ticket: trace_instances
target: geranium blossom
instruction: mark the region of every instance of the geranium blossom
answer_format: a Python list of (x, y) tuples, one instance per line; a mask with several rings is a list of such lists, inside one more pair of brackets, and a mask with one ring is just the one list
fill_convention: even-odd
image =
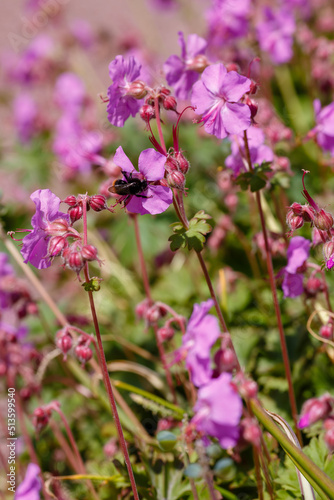
[(212, 380), (206, 385), (200, 388), (198, 392), (198, 399), (194, 408), (195, 414), (191, 422), (196, 425), (197, 429), (209, 435), (218, 439), (222, 448), (226, 449), (235, 446), (239, 437), (239, 424), (242, 413), (242, 401), (239, 395), (231, 384), (232, 375), (224, 372), (217, 378)]
[(207, 46), (207, 41), (195, 34), (189, 34), (187, 45), (185, 42), (183, 33), (179, 31), (179, 44), (181, 48), (181, 57), (173, 55), (168, 58), (164, 65), (164, 69), (166, 76), (167, 83), (174, 87), (176, 97), (180, 99), (187, 99), (190, 91), (193, 85), (199, 78), (199, 72), (194, 69), (196, 62), (196, 57), (204, 53)]
[(109, 64), (109, 72), (110, 78), (114, 81), (108, 89), (107, 95), (109, 100), (107, 108), (108, 115), (108, 119), (112, 125), (119, 127), (123, 127), (125, 122), (129, 117), (130, 115), (134, 117), (139, 110), (141, 103), (139, 100), (128, 94), (131, 82), (132, 82), (138, 79), (140, 75), (141, 67), (131, 55), (126, 61), (120, 54)]
[(294, 298), (302, 294), (304, 290), (303, 285), (303, 272), (305, 269), (304, 265), (309, 256), (311, 242), (308, 240), (300, 236), (295, 237), (291, 238), (288, 250), (287, 251), (288, 264), (279, 274), (279, 276), (284, 275), (282, 286), (285, 298), (286, 297)]
[(138, 163), (139, 173), (134, 167), (129, 159), (124, 152), (121, 146), (119, 146), (112, 161), (125, 172), (132, 175), (133, 178), (137, 178), (148, 181), (147, 189), (138, 195), (131, 195), (126, 201), (126, 207), (129, 212), (142, 214), (158, 214), (164, 212), (173, 201), (172, 191), (169, 187), (163, 186), (157, 183), (164, 177), (166, 157), (153, 149), (149, 149), (142, 151), (139, 157)]
[(34, 229), (26, 236), (23, 238), (22, 243), (21, 254), (23, 255), (25, 263), (29, 262), (38, 269), (48, 268), (51, 264), (51, 259), (48, 255), (48, 243), (50, 236), (46, 231), (46, 229), (50, 223), (58, 219), (64, 219), (69, 223), (69, 215), (59, 211), (59, 208), (61, 200), (53, 193), (48, 189), (34, 191), (30, 197), (36, 206), (36, 212), (31, 221)]
[(40, 473), (40, 467), (34, 463), (30, 463), (28, 466), (25, 477), (23, 481), (17, 488), (15, 496), (15, 500), (39, 500), (40, 498), (41, 482), (38, 476)]
[(210, 381), (212, 374), (210, 355), (211, 348), (219, 337), (220, 333), (219, 323), (216, 317), (207, 313), (213, 306), (212, 298), (204, 302), (195, 305), (187, 326), (186, 332), (182, 339), (182, 346), (176, 354), (176, 359), (186, 357), (186, 366), (189, 371), (191, 379), (195, 386), (200, 387)]
[(313, 102), (316, 121), (316, 125), (309, 133), (309, 135), (315, 135), (317, 142), (322, 149), (329, 152), (334, 157), (334, 102), (325, 107), (321, 110), (321, 104), (319, 99), (317, 99)]
[(238, 102), (246, 92), (250, 91), (251, 81), (247, 78), (234, 71), (227, 72), (227, 70), (223, 64), (219, 63), (205, 68), (200, 80), (194, 84), (191, 101), (192, 105), (196, 107), (196, 112), (203, 115), (201, 121), (203, 121), (205, 130), (210, 134), (212, 134), (221, 139), (225, 138), (229, 134), (238, 134), (247, 129), (251, 123), (251, 115), (250, 108), (245, 104)]
[(211, 45), (220, 46), (234, 39), (239, 38), (247, 34), (248, 30), (248, 17), (250, 13), (251, 4), (250, 0), (214, 0), (212, 7), (208, 10), (207, 15), (209, 30), (208, 38)]

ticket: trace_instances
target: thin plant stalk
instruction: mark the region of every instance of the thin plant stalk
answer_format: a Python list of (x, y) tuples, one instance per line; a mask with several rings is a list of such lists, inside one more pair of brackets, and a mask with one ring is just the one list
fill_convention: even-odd
[[(108, 397), (118, 434), (120, 444), (128, 472), (132, 490), (135, 500), (139, 500), (139, 497), (128, 451), (121, 424), (118, 413), (117, 407), (112, 388), (108, 371), (101, 335), (92, 291), (88, 291), (89, 302), (94, 326), (98, 344), (99, 355), (104, 384), (106, 388)], [(85, 245), (87, 242), (87, 208), (85, 200), (83, 203), (83, 216), (84, 238)], [(87, 283), (90, 280), (87, 262), (84, 267), (84, 274)]]
[[(139, 228), (138, 219), (136, 213), (132, 216), (134, 223), (135, 235), (137, 247), (139, 258), (142, 274), (143, 282), (145, 290), (146, 295), (149, 301), (153, 304), (147, 271), (142, 247)], [(166, 356), (164, 348), (158, 334), (158, 329), (156, 324), (153, 324), (153, 328), (160, 357), (166, 376), (167, 382), (172, 395), (174, 403), (177, 404), (176, 394), (171, 373), (166, 360)]]
[[(302, 445), (302, 437), (299, 429), (298, 428), (298, 414), (297, 407), (293, 385), (289, 358), (283, 325), (281, 315), (280, 307), (278, 301), (275, 279), (271, 254), (269, 244), (265, 220), (259, 190), (256, 193), (256, 200), (260, 218), (265, 247), (267, 268), (268, 272), (273, 301), (277, 322), (281, 347), (285, 373), (288, 384), (288, 393), (292, 415), (295, 427), (295, 431), (299, 441)], [(247, 163), (250, 171), (254, 170), (253, 169), (248, 142), (247, 133), (245, 130), (244, 135), (244, 139)]]

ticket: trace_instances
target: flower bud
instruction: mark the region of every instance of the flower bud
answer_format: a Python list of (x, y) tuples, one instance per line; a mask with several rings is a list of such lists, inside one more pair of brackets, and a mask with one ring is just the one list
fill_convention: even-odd
[(51, 411), (52, 410), (41, 407), (39, 407), (34, 410), (33, 415), (33, 424), (35, 428), (38, 432), (42, 430), (43, 428), (47, 426), (51, 416)]
[(50, 257), (54, 257), (60, 255), (61, 253), (68, 245), (67, 239), (63, 236), (55, 236), (50, 239), (48, 246), (48, 254)]
[(314, 215), (314, 224), (317, 229), (325, 231), (325, 230), (329, 230), (333, 227), (334, 220), (331, 214), (322, 209)]
[(92, 350), (89, 346), (85, 345), (77, 345), (74, 350), (75, 354), (77, 358), (83, 365), (89, 361), (92, 358), (93, 354)]
[(314, 276), (313, 277), (311, 276), (308, 280), (305, 286), (305, 291), (309, 297), (313, 297), (319, 292), (323, 291), (323, 281), (318, 278)]
[(203, 54), (199, 54), (196, 56), (190, 61), (186, 63), (187, 70), (195, 71), (201, 74), (204, 70), (209, 64), (207, 57)]
[(222, 350), (220, 358), (220, 363), (221, 369), (222, 371), (231, 372), (236, 366), (236, 357), (234, 353), (230, 348), (227, 348)]
[(239, 389), (240, 395), (246, 399), (256, 397), (258, 392), (258, 387), (255, 381), (250, 379), (244, 379), (241, 383), (239, 387)]
[(301, 417), (298, 424), (298, 428), (302, 429), (311, 425), (319, 420), (324, 419), (328, 417), (333, 405), (333, 398), (329, 394), (325, 394), (319, 398), (312, 398), (307, 401), (304, 404), (302, 408)]
[(161, 86), (159, 90), (160, 96), (162, 97), (166, 97), (170, 95), (171, 91), (167, 88), (163, 86)]
[(66, 197), (64, 201), (63, 199), (63, 203), (65, 203), (72, 207), (76, 206), (78, 202), (77, 203), (77, 198), (73, 195), (69, 195), (71, 196)]
[(167, 174), (167, 180), (168, 184), (171, 188), (175, 188), (181, 190), (183, 190), (185, 185), (185, 177), (183, 173), (179, 171), (173, 171)]
[(65, 355), (69, 352), (72, 347), (73, 342), (71, 334), (69, 332), (65, 332), (61, 330), (57, 332), (56, 337), (56, 344), (57, 346), (62, 352)]
[(164, 316), (166, 315), (166, 310), (162, 307), (155, 304), (154, 304), (147, 310), (146, 315), (146, 320), (150, 323), (154, 323), (156, 322)]
[(49, 236), (61, 236), (65, 234), (68, 230), (69, 226), (69, 224), (67, 220), (63, 218), (59, 218), (52, 222), (46, 226), (45, 231)]
[(85, 245), (82, 247), (81, 254), (84, 260), (88, 261), (92, 261), (97, 259), (97, 250), (94, 246), (90, 245)]
[(332, 339), (333, 335), (333, 324), (329, 322), (329, 323), (326, 324), (321, 326), (320, 331), (319, 329), (320, 336), (326, 339)]
[(332, 452), (334, 451), (334, 427), (326, 431), (325, 436), (324, 434), (324, 439), (327, 446), (331, 453)]
[(72, 223), (77, 221), (80, 220), (83, 214), (83, 209), (81, 205), (76, 205), (76, 206), (69, 208), (68, 213), (70, 216), (71, 221)]
[(246, 105), (248, 105), (249, 108), (251, 113), (251, 118), (254, 118), (256, 115), (258, 111), (258, 104), (252, 99), (250, 99), (247, 95), (244, 101)]
[(136, 306), (135, 311), (136, 314), (139, 319), (141, 319), (145, 318), (148, 310), (150, 306), (150, 302), (149, 299), (146, 298)]
[(165, 342), (171, 340), (174, 336), (175, 332), (173, 328), (169, 326), (165, 326), (158, 329), (158, 336), (161, 342)]
[(177, 160), (179, 165), (179, 169), (184, 175), (188, 172), (190, 165), (188, 161), (185, 157), (181, 152), (177, 152), (179, 153), (176, 153), (175, 157)]
[(106, 199), (102, 194), (97, 194), (99, 195), (94, 195), (90, 197), (89, 202), (90, 207), (95, 211), (98, 212), (103, 210), (107, 208)]
[(256, 446), (256, 447), (260, 446), (261, 442), (261, 437), (262, 433), (260, 428), (258, 424), (254, 419), (250, 418), (246, 418), (241, 421), (242, 430), (242, 437), (248, 442)]
[(146, 83), (140, 80), (136, 80), (136, 81), (131, 82), (128, 89), (126, 93), (127, 95), (139, 100), (140, 99), (144, 98), (147, 94)]
[(173, 156), (168, 156), (166, 160), (165, 167), (165, 169), (168, 171), (166, 172), (178, 171), (179, 169), (179, 163), (177, 159)]
[(300, 228), (304, 225), (304, 220), (302, 216), (293, 214), (293, 211), (289, 211), (287, 215), (287, 217), (286, 221), (288, 226), (290, 227), (291, 231), (292, 232)]
[(163, 109), (176, 111), (177, 106), (177, 102), (174, 96), (167, 96), (163, 101), (163, 107), (165, 108)]
[(142, 119), (146, 122), (148, 122), (153, 118), (155, 118), (155, 110), (153, 106), (149, 104), (144, 104), (140, 109), (139, 114)]

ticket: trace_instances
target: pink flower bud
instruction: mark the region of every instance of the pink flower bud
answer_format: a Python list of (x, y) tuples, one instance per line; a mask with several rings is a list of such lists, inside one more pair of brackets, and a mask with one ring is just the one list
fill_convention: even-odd
[(209, 64), (208, 60), (204, 54), (198, 54), (198, 55), (194, 57), (191, 61), (187, 62), (187, 70), (195, 71), (201, 74), (204, 70)]
[(260, 446), (261, 442), (261, 437), (262, 433), (260, 428), (258, 424), (254, 419), (250, 418), (246, 418), (241, 421), (242, 430), (242, 437), (248, 442), (256, 446), (256, 447)]
[(55, 236), (50, 239), (48, 246), (48, 254), (50, 257), (54, 257), (60, 255), (61, 253), (68, 245), (67, 239), (63, 236)]
[(166, 310), (162, 307), (155, 304), (154, 304), (147, 310), (146, 315), (146, 320), (150, 323), (154, 323), (156, 322), (164, 316), (166, 315)]
[(179, 153), (176, 153), (175, 158), (177, 159), (179, 166), (179, 170), (185, 175), (186, 175), (189, 169), (190, 165), (188, 161), (185, 157), (181, 152), (177, 152)]
[(314, 215), (314, 224), (317, 229), (325, 231), (325, 230), (329, 230), (333, 227), (334, 220), (331, 214), (322, 209)]
[(325, 325), (322, 325), (319, 331), (321, 337), (325, 338), (326, 339), (332, 339), (333, 335), (333, 324), (329, 322)]
[(258, 392), (258, 387), (255, 381), (253, 380), (248, 379), (244, 379), (242, 382), (239, 387), (239, 391), (240, 393), (245, 399), (252, 398), (256, 397)]
[(323, 426), (325, 430), (334, 429), (334, 420), (333, 416), (328, 418), (324, 421)]
[(302, 408), (301, 417), (297, 426), (301, 429), (311, 425), (319, 420), (327, 418), (332, 409), (333, 403), (333, 398), (329, 394), (325, 394), (319, 398), (312, 398), (305, 402)]
[(102, 194), (97, 194), (99, 195), (94, 195), (90, 197), (89, 202), (90, 207), (95, 211), (98, 212), (103, 210), (107, 208), (106, 199)]
[(308, 280), (305, 286), (305, 291), (309, 297), (313, 297), (319, 292), (323, 291), (324, 288), (322, 280), (314, 276), (313, 277), (311, 276)]
[(258, 104), (252, 99), (250, 99), (247, 95), (244, 101), (246, 105), (247, 104), (250, 110), (251, 114), (251, 118), (254, 118), (256, 115), (258, 111)]
[(40, 407), (39, 407), (34, 410), (33, 415), (33, 424), (36, 429), (39, 433), (43, 428), (47, 426), (51, 416), (51, 410), (46, 408)]
[(167, 96), (163, 101), (163, 107), (165, 108), (163, 109), (176, 111), (177, 106), (177, 102), (174, 96)]
[(127, 95), (132, 97), (136, 99), (140, 99), (144, 98), (147, 94), (147, 90), (145, 82), (138, 80), (131, 82), (127, 91)]
[(67, 204), (71, 207), (72, 207), (76, 206), (78, 202), (77, 203), (77, 198), (73, 195), (71, 195), (67, 197), (66, 196), (65, 200), (62, 201)]
[(144, 299), (143, 301), (136, 305), (135, 312), (138, 318), (141, 319), (145, 318), (148, 310), (150, 306), (150, 302), (149, 299)]
[(185, 185), (185, 177), (183, 173), (179, 171), (173, 171), (167, 174), (167, 180), (170, 187), (176, 189), (183, 190)]
[(304, 220), (302, 216), (300, 215), (296, 215), (292, 212), (294, 211), (289, 211), (287, 215), (287, 220), (286, 218), (287, 224), (290, 228), (292, 232), (300, 228), (304, 225)]
[(149, 104), (144, 104), (140, 109), (139, 114), (142, 119), (147, 123), (153, 118), (155, 118), (155, 110), (153, 106)]
[(161, 86), (159, 90), (160, 96), (162, 97), (166, 97), (170, 95), (171, 91), (167, 88), (163, 86)]
[(57, 219), (46, 226), (45, 231), (49, 236), (62, 236), (68, 231), (69, 225), (68, 221), (66, 219), (60, 218), (61, 219)]
[(71, 207), (68, 211), (69, 216), (70, 214), (70, 218), (72, 222), (72, 223), (77, 221), (80, 220), (83, 214), (83, 209), (81, 205), (76, 205), (78, 206)]
[(85, 345), (77, 345), (74, 350), (76, 356), (79, 361), (83, 364), (87, 363), (92, 357), (93, 355), (92, 349), (89, 346)]
[(173, 328), (169, 326), (164, 326), (159, 329), (157, 333), (158, 333), (158, 336), (161, 342), (165, 342), (171, 340), (174, 336), (175, 333)]
[(329, 429), (328, 429), (325, 434), (324, 437), (325, 442), (331, 453), (332, 452), (334, 451), (334, 427)]
[(92, 261), (97, 259), (97, 250), (94, 246), (90, 245), (85, 245), (82, 247), (81, 254), (84, 260), (88, 261)]
[(165, 168), (167, 171), (168, 172), (178, 171), (179, 169), (179, 163), (176, 157), (168, 156), (165, 164)]
[(65, 355), (69, 352), (72, 347), (73, 342), (71, 334), (62, 330), (61, 330), (57, 332), (56, 337), (56, 344), (57, 346), (62, 352)]
[(230, 348), (226, 348), (221, 352), (220, 363), (221, 370), (229, 372), (233, 370), (236, 366), (236, 358), (234, 353)]

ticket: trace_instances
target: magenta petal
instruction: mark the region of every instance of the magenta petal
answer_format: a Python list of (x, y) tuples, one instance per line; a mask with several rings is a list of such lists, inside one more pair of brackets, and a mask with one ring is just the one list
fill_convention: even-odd
[(113, 160), (113, 162), (123, 170), (126, 172), (131, 172), (135, 171), (135, 169), (133, 165), (127, 156), (124, 152), (122, 147), (120, 146), (119, 146), (116, 151)]
[(156, 151), (152, 148), (150, 148), (141, 152), (138, 162), (138, 166), (139, 170), (144, 176), (148, 181), (156, 181), (161, 180), (164, 176), (165, 171), (164, 166), (166, 162), (166, 156)]
[(239, 101), (244, 94), (250, 90), (251, 80), (241, 75), (234, 71), (229, 71), (225, 76), (222, 85), (222, 93), (224, 97), (227, 101), (234, 102)]
[(158, 186), (152, 185), (154, 186), (149, 186), (148, 190), (144, 193), (148, 196), (153, 195), (151, 198), (143, 199), (142, 204), (143, 209), (145, 213), (149, 213), (153, 215), (159, 214), (167, 210), (167, 209), (171, 204), (173, 200), (172, 192), (170, 188), (162, 186)]
[(51, 259), (47, 255), (48, 246), (48, 242), (45, 238), (45, 233), (41, 230), (39, 231), (33, 231), (23, 238), (22, 243), (21, 253), (24, 258), (24, 263), (30, 262), (32, 265), (38, 269), (45, 269), (51, 265)]
[(227, 132), (231, 134), (238, 134), (245, 130), (250, 126), (251, 122), (251, 114), (250, 109), (247, 105), (240, 103), (226, 103), (222, 110), (223, 120), (224, 126)]
[(287, 272), (285, 272), (284, 279), (282, 284), (282, 288), (284, 293), (284, 297), (288, 297), (293, 298), (300, 296), (303, 292), (304, 291), (303, 284), (303, 274), (291, 274)]
[(212, 108), (219, 99), (215, 95), (208, 91), (208, 90), (202, 81), (202, 79), (194, 84), (192, 91), (191, 102), (192, 106), (196, 107), (196, 114), (203, 114)]
[(206, 49), (208, 44), (206, 40), (202, 38), (195, 34), (191, 34), (188, 36), (187, 45), (187, 49), (188, 57), (193, 57), (199, 54), (200, 54), (204, 53)]
[(166, 77), (167, 83), (172, 86), (180, 79), (182, 75), (185, 70), (185, 65), (183, 61), (176, 55), (171, 55), (166, 61), (163, 66), (163, 69), (165, 73)]
[(223, 121), (223, 116), (222, 112), (218, 112), (215, 116), (214, 113), (208, 114), (207, 118), (203, 117), (204, 121), (204, 127), (207, 133), (211, 134), (216, 136), (217, 138), (222, 139), (226, 138), (228, 134), (225, 128), (225, 125)]
[(220, 63), (211, 65), (206, 68), (203, 73), (201, 79), (203, 83), (208, 90), (214, 94), (219, 95), (221, 91), (222, 81), (223, 83), (224, 78), (227, 73), (227, 71), (224, 65)]

